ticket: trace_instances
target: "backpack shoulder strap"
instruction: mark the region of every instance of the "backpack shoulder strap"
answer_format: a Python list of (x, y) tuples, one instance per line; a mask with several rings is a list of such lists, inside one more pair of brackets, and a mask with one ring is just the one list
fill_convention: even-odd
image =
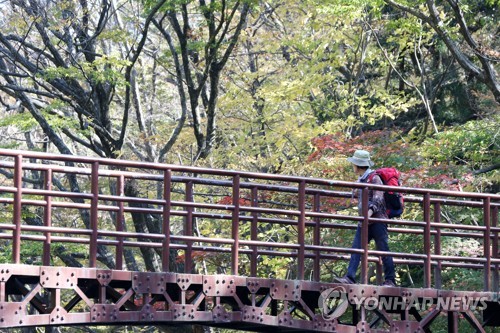
[(367, 184), (368, 183), (372, 183), (374, 177), (377, 175), (380, 177), (380, 176), (377, 172), (377, 170), (375, 170), (371, 172), (366, 179)]

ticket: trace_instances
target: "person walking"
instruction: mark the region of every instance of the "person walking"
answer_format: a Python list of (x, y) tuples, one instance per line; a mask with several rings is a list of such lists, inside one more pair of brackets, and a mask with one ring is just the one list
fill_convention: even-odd
[[(368, 182), (372, 184), (383, 185), (382, 179), (376, 174), (370, 175), (375, 171), (370, 168), (375, 164), (371, 160), (369, 151), (361, 150), (356, 150), (353, 155), (347, 159), (352, 165), (354, 173), (359, 177), (358, 182), (364, 183)], [(368, 216), (375, 218), (388, 219), (383, 191), (369, 189), (368, 196)], [(368, 242), (375, 239), (376, 249), (379, 251), (389, 251), (387, 224), (376, 222), (368, 225)], [(361, 254), (353, 253), (351, 255), (347, 273), (344, 277), (334, 278), (337, 283), (352, 284), (356, 283), (356, 273), (360, 263), (361, 258)], [(382, 286), (396, 286), (395, 279), (395, 271), (392, 256), (383, 256), (382, 260), (384, 269), (385, 281)], [(353, 249), (361, 249), (361, 222), (358, 224), (352, 246)], [(358, 199), (358, 212), (362, 216), (362, 202)], [(357, 189), (357, 197), (361, 199), (361, 189)]]

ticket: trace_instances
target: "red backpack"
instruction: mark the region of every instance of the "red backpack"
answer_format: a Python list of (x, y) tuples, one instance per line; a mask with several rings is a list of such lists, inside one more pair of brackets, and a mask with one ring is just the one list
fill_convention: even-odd
[[(389, 218), (399, 217), (402, 215), (404, 208), (404, 198), (401, 193), (389, 191), (385, 191), (384, 196), (387, 212)], [(396, 168), (390, 167), (385, 168), (381, 168), (376, 170), (369, 175), (368, 180), (371, 183), (373, 176), (376, 175), (380, 176), (384, 185), (395, 186), (401, 186), (400, 178), (401, 174)]]

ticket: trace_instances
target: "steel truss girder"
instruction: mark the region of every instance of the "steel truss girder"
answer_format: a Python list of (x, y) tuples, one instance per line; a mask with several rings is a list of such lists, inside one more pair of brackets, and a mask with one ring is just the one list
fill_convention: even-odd
[[(345, 285), (307, 281), (268, 279), (227, 275), (207, 275), (168, 273), (136, 272), (100, 269), (0, 264), (0, 328), (37, 326), (76, 325), (167, 324), (198, 323), (203, 325), (229, 327), (260, 331), (272, 331), (360, 332), (429, 332), (433, 321), (440, 315), (448, 316), (450, 332), (456, 331), (456, 318), (464, 317), (477, 332), (484, 332), (482, 324), (473, 311), (460, 305), (451, 310), (437, 308), (437, 299), (481, 297), (491, 309), (498, 306), (496, 293), (486, 292), (466, 292), (359, 285)], [(335, 311), (339, 305), (326, 308), (319, 303), (320, 295), (334, 301), (346, 300), (348, 313), (338, 317), (329, 317), (329, 310)], [(396, 299), (401, 309), (373, 308), (373, 303)], [(433, 300), (426, 311), (407, 306), (416, 300)], [(484, 320), (495, 323), (489, 317)]]

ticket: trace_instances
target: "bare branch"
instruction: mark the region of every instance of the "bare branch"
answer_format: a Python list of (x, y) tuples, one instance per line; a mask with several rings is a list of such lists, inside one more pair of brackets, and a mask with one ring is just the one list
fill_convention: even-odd
[(438, 35), (447, 47), (457, 61), (464, 70), (476, 77), (488, 87), (495, 97), (497, 103), (500, 103), (500, 84), (497, 78), (497, 74), (491, 63), (491, 60), (484, 56), (479, 49), (477, 42), (474, 41), (465, 21), (461, 10), (457, 2), (453, 1), (447, 1), (453, 9), (455, 19), (459, 22), (461, 36), (474, 51), (473, 56), (477, 58), (481, 64), (481, 67), (478, 67), (469, 56), (462, 51), (459, 44), (452, 38), (446, 28), (445, 23), (441, 20), (440, 15), (434, 0), (426, 0), (426, 5), (429, 11), (429, 16), (426, 16), (417, 9), (404, 5), (393, 0), (383, 0), (389, 5), (402, 11), (410, 14), (420, 19), (431, 27)]

